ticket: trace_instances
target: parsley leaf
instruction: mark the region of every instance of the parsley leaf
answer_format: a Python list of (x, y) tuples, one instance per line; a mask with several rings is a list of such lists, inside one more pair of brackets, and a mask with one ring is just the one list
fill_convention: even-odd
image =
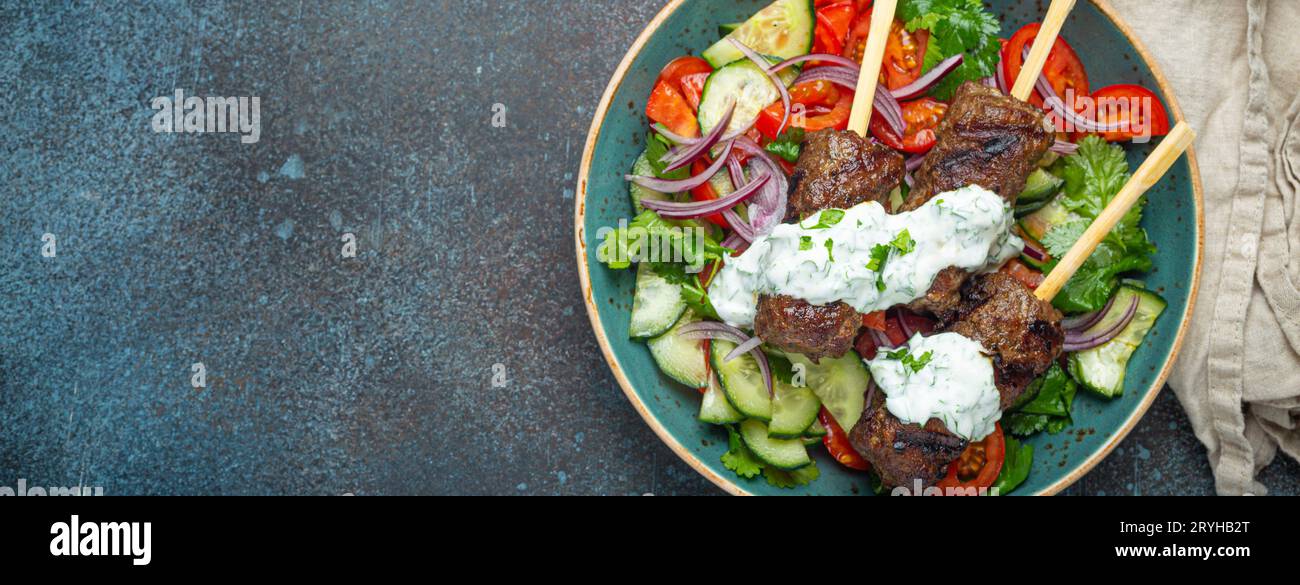
[(804, 251), (811, 250), (813, 246), (811, 236), (801, 236), (800, 239), (799, 250)]
[(981, 0), (903, 0), (896, 11), (908, 31), (929, 30), (931, 34), (923, 61), (923, 72), (927, 72), (944, 59), (959, 54), (964, 54), (963, 63), (936, 85), (930, 92), (932, 96), (944, 100), (950, 99), (956, 88), (965, 81), (978, 80), (993, 75), (1000, 56), (1001, 45), (998, 39), (1000, 25), (996, 17), (985, 10)]
[(692, 274), (702, 271), (708, 262), (721, 259), (729, 251), (696, 224), (662, 219), (654, 211), (646, 210), (635, 217), (623, 227), (607, 231), (603, 241), (597, 248), (597, 259), (613, 269), (624, 269), (639, 261), (654, 261), (656, 265), (673, 263), (672, 259), (680, 259)]
[(908, 229), (903, 229), (890, 244), (899, 251), (900, 255), (905, 255), (915, 250), (915, 241), (911, 238)]
[(826, 229), (837, 224), (843, 219), (845, 212), (839, 209), (830, 208), (822, 211), (818, 214), (818, 223), (808, 228), (800, 224), (801, 229), (813, 230)]
[(829, 261), (834, 262), (833, 251), (833, 240), (829, 238), (824, 241), (824, 246), (827, 250)]
[(802, 144), (804, 139), (805, 131), (801, 128), (791, 126), (783, 132), (773, 141), (765, 146), (765, 150), (791, 163), (795, 163), (800, 155)]
[(662, 136), (651, 131), (647, 136), (645, 155), (655, 176), (662, 179), (681, 180), (689, 177), (689, 167), (684, 167), (671, 172), (663, 172), (667, 165), (661, 160), (671, 148)]
[(888, 259), (890, 247), (883, 244), (878, 244), (872, 247), (870, 254), (870, 258), (866, 266), (867, 269), (876, 272), (877, 276), (876, 283), (876, 287), (878, 291), (883, 292), (886, 288), (883, 276), (884, 267)]
[(731, 425), (727, 425), (729, 450), (721, 456), (721, 461), (726, 468), (732, 470), (739, 476), (745, 478), (753, 478), (763, 471), (763, 466), (753, 455), (741, 440), (738, 431)]
[(911, 354), (909, 348), (902, 348), (885, 354), (888, 359), (901, 361), (904, 366), (910, 368), (914, 373), (919, 372), (930, 363), (933, 357), (933, 351), (927, 351), (918, 358)]

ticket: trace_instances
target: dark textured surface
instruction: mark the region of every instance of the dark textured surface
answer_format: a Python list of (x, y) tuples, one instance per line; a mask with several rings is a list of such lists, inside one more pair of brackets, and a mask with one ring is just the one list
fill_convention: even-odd
[[(626, 402), (600, 356), (581, 303), (572, 251), (572, 190), (585, 135), (602, 89), (627, 46), (659, 7), (659, 2), (585, 2), (582, 10), (557, 9), (558, 2), (295, 3), (13, 4), (0, 7), (0, 246), (0, 485), (101, 486), (110, 494), (719, 493), (664, 447)], [(1068, 493), (1211, 493), (1214, 485), (1203, 452), (1171, 392), (1165, 392), (1128, 440)], [(154, 134), (149, 101), (180, 88), (197, 95), (260, 96), (262, 141), (243, 146), (234, 135)], [(1276, 493), (1295, 493), (1300, 466), (1286, 460), (1264, 470), (1263, 481)], [(190, 388), (191, 363), (205, 363), (208, 387)], [(342, 234), (357, 236), (357, 258), (341, 257)], [(39, 254), (45, 232), (59, 238), (56, 258)], [(507, 107), (505, 129), (491, 126), (494, 103)], [(505, 387), (493, 386), (494, 363), (504, 366)]]

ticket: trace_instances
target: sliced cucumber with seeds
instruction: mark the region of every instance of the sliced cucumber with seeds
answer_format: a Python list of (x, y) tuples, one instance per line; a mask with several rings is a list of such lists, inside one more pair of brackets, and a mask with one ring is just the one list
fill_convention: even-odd
[(1166, 306), (1166, 302), (1155, 293), (1128, 285), (1121, 285), (1118, 290), (1110, 311), (1088, 331), (1103, 331), (1117, 322), (1132, 303), (1133, 297), (1137, 298), (1137, 310), (1132, 320), (1119, 335), (1108, 342), (1092, 349), (1071, 353), (1069, 359), (1069, 372), (1088, 389), (1106, 398), (1113, 398), (1123, 394), (1127, 364)]
[[(645, 209), (641, 202), (645, 200), (672, 201), (674, 196), (649, 189), (634, 182), (629, 182), (629, 195), (636, 213), (640, 213)], [(638, 176), (655, 176), (654, 171), (644, 151), (637, 158), (632, 167), (631, 174)]]
[(647, 344), (652, 356), (662, 372), (681, 383), (694, 388), (704, 388), (708, 383), (708, 374), (705, 361), (707, 357), (701, 340), (685, 338), (677, 333), (682, 326), (700, 320), (692, 311), (687, 310), (672, 328), (660, 335), (649, 340)]
[(671, 282), (656, 273), (649, 264), (645, 262), (638, 264), (636, 285), (629, 329), (629, 335), (634, 338), (646, 338), (658, 336), (669, 330), (686, 311), (687, 304), (683, 296), (681, 286)]
[(728, 424), (741, 422), (745, 416), (738, 411), (728, 402), (722, 389), (715, 377), (711, 376), (702, 398), (698, 421), (714, 424)]
[(1016, 201), (1018, 207), (1046, 200), (1057, 193), (1065, 181), (1044, 169), (1040, 168), (1034, 171), (1027, 179), (1025, 187), (1018, 196)]
[(767, 425), (763, 422), (755, 419), (748, 419), (740, 424), (740, 435), (745, 444), (755, 456), (765, 463), (784, 470), (798, 469), (807, 465), (812, 462), (801, 439), (776, 439), (769, 436)]
[[(731, 63), (713, 72), (708, 78), (702, 93), (698, 116), (701, 131), (707, 135), (721, 120), (734, 101), (735, 107), (727, 132), (751, 126), (763, 109), (780, 99), (780, 94), (766, 74), (752, 61), (747, 59)], [(786, 68), (777, 75), (788, 86), (798, 74), (794, 68)]]
[(761, 10), (701, 54), (715, 69), (744, 57), (743, 53), (727, 40), (734, 39), (760, 54), (775, 56), (783, 60), (808, 53), (812, 48), (816, 23), (813, 0), (778, 0)]
[(870, 377), (868, 371), (863, 362), (856, 352), (851, 350), (838, 359), (822, 358), (819, 364), (814, 364), (801, 354), (786, 354), (795, 367), (803, 366), (805, 377), (805, 383), (819, 399), (843, 430), (848, 433), (860, 418), (864, 405), (865, 393)]
[(711, 363), (727, 399), (734, 408), (746, 416), (767, 421), (772, 419), (772, 402), (756, 359), (749, 352), (724, 363), (725, 356), (737, 345), (727, 341), (714, 339), (711, 343)]
[(820, 401), (809, 387), (797, 387), (777, 381), (774, 387), (774, 398), (772, 402), (772, 418), (769, 428), (769, 433), (772, 437), (786, 439), (799, 438), (815, 421), (821, 406)]

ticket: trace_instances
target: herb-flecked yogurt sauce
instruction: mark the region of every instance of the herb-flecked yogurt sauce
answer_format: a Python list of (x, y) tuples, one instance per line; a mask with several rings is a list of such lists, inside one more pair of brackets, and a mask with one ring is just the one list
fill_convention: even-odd
[(828, 209), (808, 217), (798, 224), (780, 224), (768, 235), (758, 237), (742, 255), (728, 258), (709, 288), (709, 298), (720, 318), (733, 326), (752, 328), (759, 294), (777, 294), (799, 298), (817, 306), (842, 300), (864, 314), (917, 300), (926, 293), (938, 273), (951, 265), (971, 272), (995, 268), (1020, 252), (1024, 243), (1009, 231), (1014, 222), (1013, 210), (1000, 196), (975, 184), (935, 196), (916, 210), (891, 215), (877, 202), (865, 202), (846, 210)]
[(956, 333), (947, 332), (928, 336), (914, 335), (904, 349), (880, 351), (875, 359), (866, 362), (877, 385), (886, 396), (886, 409), (903, 422), (924, 425), (931, 417), (941, 420), (951, 433), (972, 441), (978, 441), (992, 433), (1002, 413), (999, 407), (1000, 395), (994, 383), (993, 362), (978, 342)]

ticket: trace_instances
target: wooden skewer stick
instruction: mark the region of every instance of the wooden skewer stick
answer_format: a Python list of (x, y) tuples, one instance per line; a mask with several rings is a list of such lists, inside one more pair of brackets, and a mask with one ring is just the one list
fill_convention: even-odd
[(1035, 289), (1035, 294), (1040, 300), (1051, 301), (1100, 243), (1136, 202), (1141, 195), (1161, 178), (1190, 145), (1196, 134), (1186, 122), (1179, 122), (1144, 162), (1071, 248), (1059, 261), (1042, 283)]
[(857, 133), (864, 138), (869, 137), (868, 130), (880, 70), (896, 7), (897, 0), (876, 0), (872, 8), (872, 14), (854, 99), (851, 108), (851, 113), (847, 129)]
[(1024, 63), (1011, 91), (1012, 96), (1022, 101), (1027, 101), (1066, 18), (1075, 4), (1075, 0), (1053, 0), (1047, 12), (1043, 23), (1036, 37), (1029, 54)]

